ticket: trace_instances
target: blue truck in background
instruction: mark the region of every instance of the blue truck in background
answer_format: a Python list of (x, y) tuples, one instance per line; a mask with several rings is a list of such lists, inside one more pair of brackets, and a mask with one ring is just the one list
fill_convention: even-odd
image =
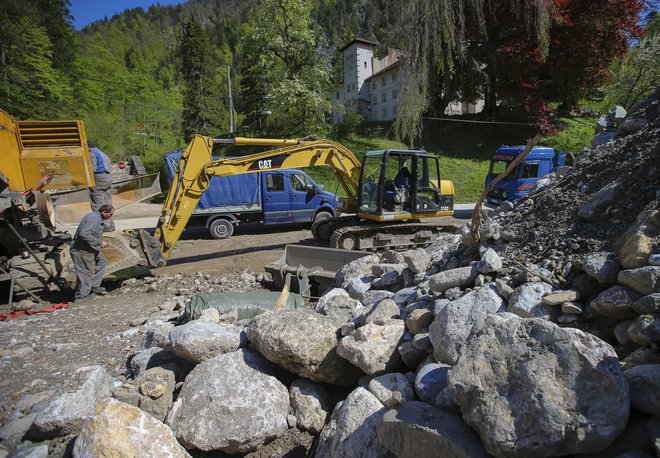
[[(558, 151), (551, 147), (534, 147), (509, 175), (499, 181), (486, 197), (484, 204), (489, 207), (497, 207), (504, 201), (512, 202), (530, 193), (542, 177), (548, 174), (557, 172), (562, 167), (566, 166), (567, 153)], [(515, 158), (524, 151), (525, 146), (504, 146), (497, 149), (491, 160), (488, 174), (485, 182), (487, 188), (497, 176), (503, 173)]]
[[(279, 169), (259, 172), (211, 178), (209, 187), (203, 194), (190, 220), (189, 225), (204, 226), (208, 228), (212, 237), (218, 239), (226, 239), (232, 235), (237, 224), (248, 222), (257, 222), (265, 224), (309, 223), (319, 219), (337, 217), (338, 196), (325, 190), (304, 172), (297, 169)], [(178, 151), (165, 155), (170, 184), (182, 153)]]

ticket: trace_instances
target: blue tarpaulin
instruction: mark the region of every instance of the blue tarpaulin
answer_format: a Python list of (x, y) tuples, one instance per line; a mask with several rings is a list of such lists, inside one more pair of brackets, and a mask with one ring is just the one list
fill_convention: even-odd
[[(231, 206), (247, 206), (261, 203), (259, 185), (259, 173), (244, 174), (211, 178), (209, 189), (202, 196), (196, 208), (207, 208)], [(178, 162), (181, 156), (181, 151), (176, 151), (166, 155), (166, 160), (169, 182), (172, 183), (175, 168), (178, 167)]]

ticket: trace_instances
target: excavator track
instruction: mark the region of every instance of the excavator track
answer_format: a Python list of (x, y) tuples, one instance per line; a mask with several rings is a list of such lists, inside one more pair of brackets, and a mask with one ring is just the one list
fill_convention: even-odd
[[(422, 223), (408, 223), (404, 222), (388, 224), (366, 221), (356, 217), (342, 217), (324, 221), (317, 225), (316, 231), (312, 230), (316, 239), (329, 243), (331, 248), (354, 250), (373, 251), (391, 249), (407, 249), (427, 246), (437, 239), (439, 233), (448, 229), (445, 227)], [(320, 238), (319, 235), (323, 235), (331, 233), (329, 238)], [(324, 223), (327, 227), (321, 227)]]

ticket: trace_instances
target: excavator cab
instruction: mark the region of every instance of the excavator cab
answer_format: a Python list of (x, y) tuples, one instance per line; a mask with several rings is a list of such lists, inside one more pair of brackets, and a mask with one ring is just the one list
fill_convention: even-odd
[(443, 195), (440, 186), (439, 162), (436, 156), (427, 153), (423, 150), (391, 150), (368, 151), (365, 155), (362, 167), (359, 197), (359, 216), (372, 220), (383, 221), (438, 216), (438, 212), (451, 211), (453, 206), (453, 193)]

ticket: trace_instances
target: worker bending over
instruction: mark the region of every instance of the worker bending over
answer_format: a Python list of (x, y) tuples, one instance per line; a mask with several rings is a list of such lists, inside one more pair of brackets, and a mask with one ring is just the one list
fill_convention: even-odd
[(93, 293), (98, 294), (106, 294), (106, 289), (100, 286), (105, 273), (106, 261), (100, 250), (109, 244), (103, 240), (103, 235), (105, 222), (113, 216), (114, 208), (110, 205), (104, 204), (96, 211), (91, 212), (84, 216), (78, 226), (72, 242), (71, 256), (75, 266), (77, 280), (74, 299), (76, 302), (81, 300)]

